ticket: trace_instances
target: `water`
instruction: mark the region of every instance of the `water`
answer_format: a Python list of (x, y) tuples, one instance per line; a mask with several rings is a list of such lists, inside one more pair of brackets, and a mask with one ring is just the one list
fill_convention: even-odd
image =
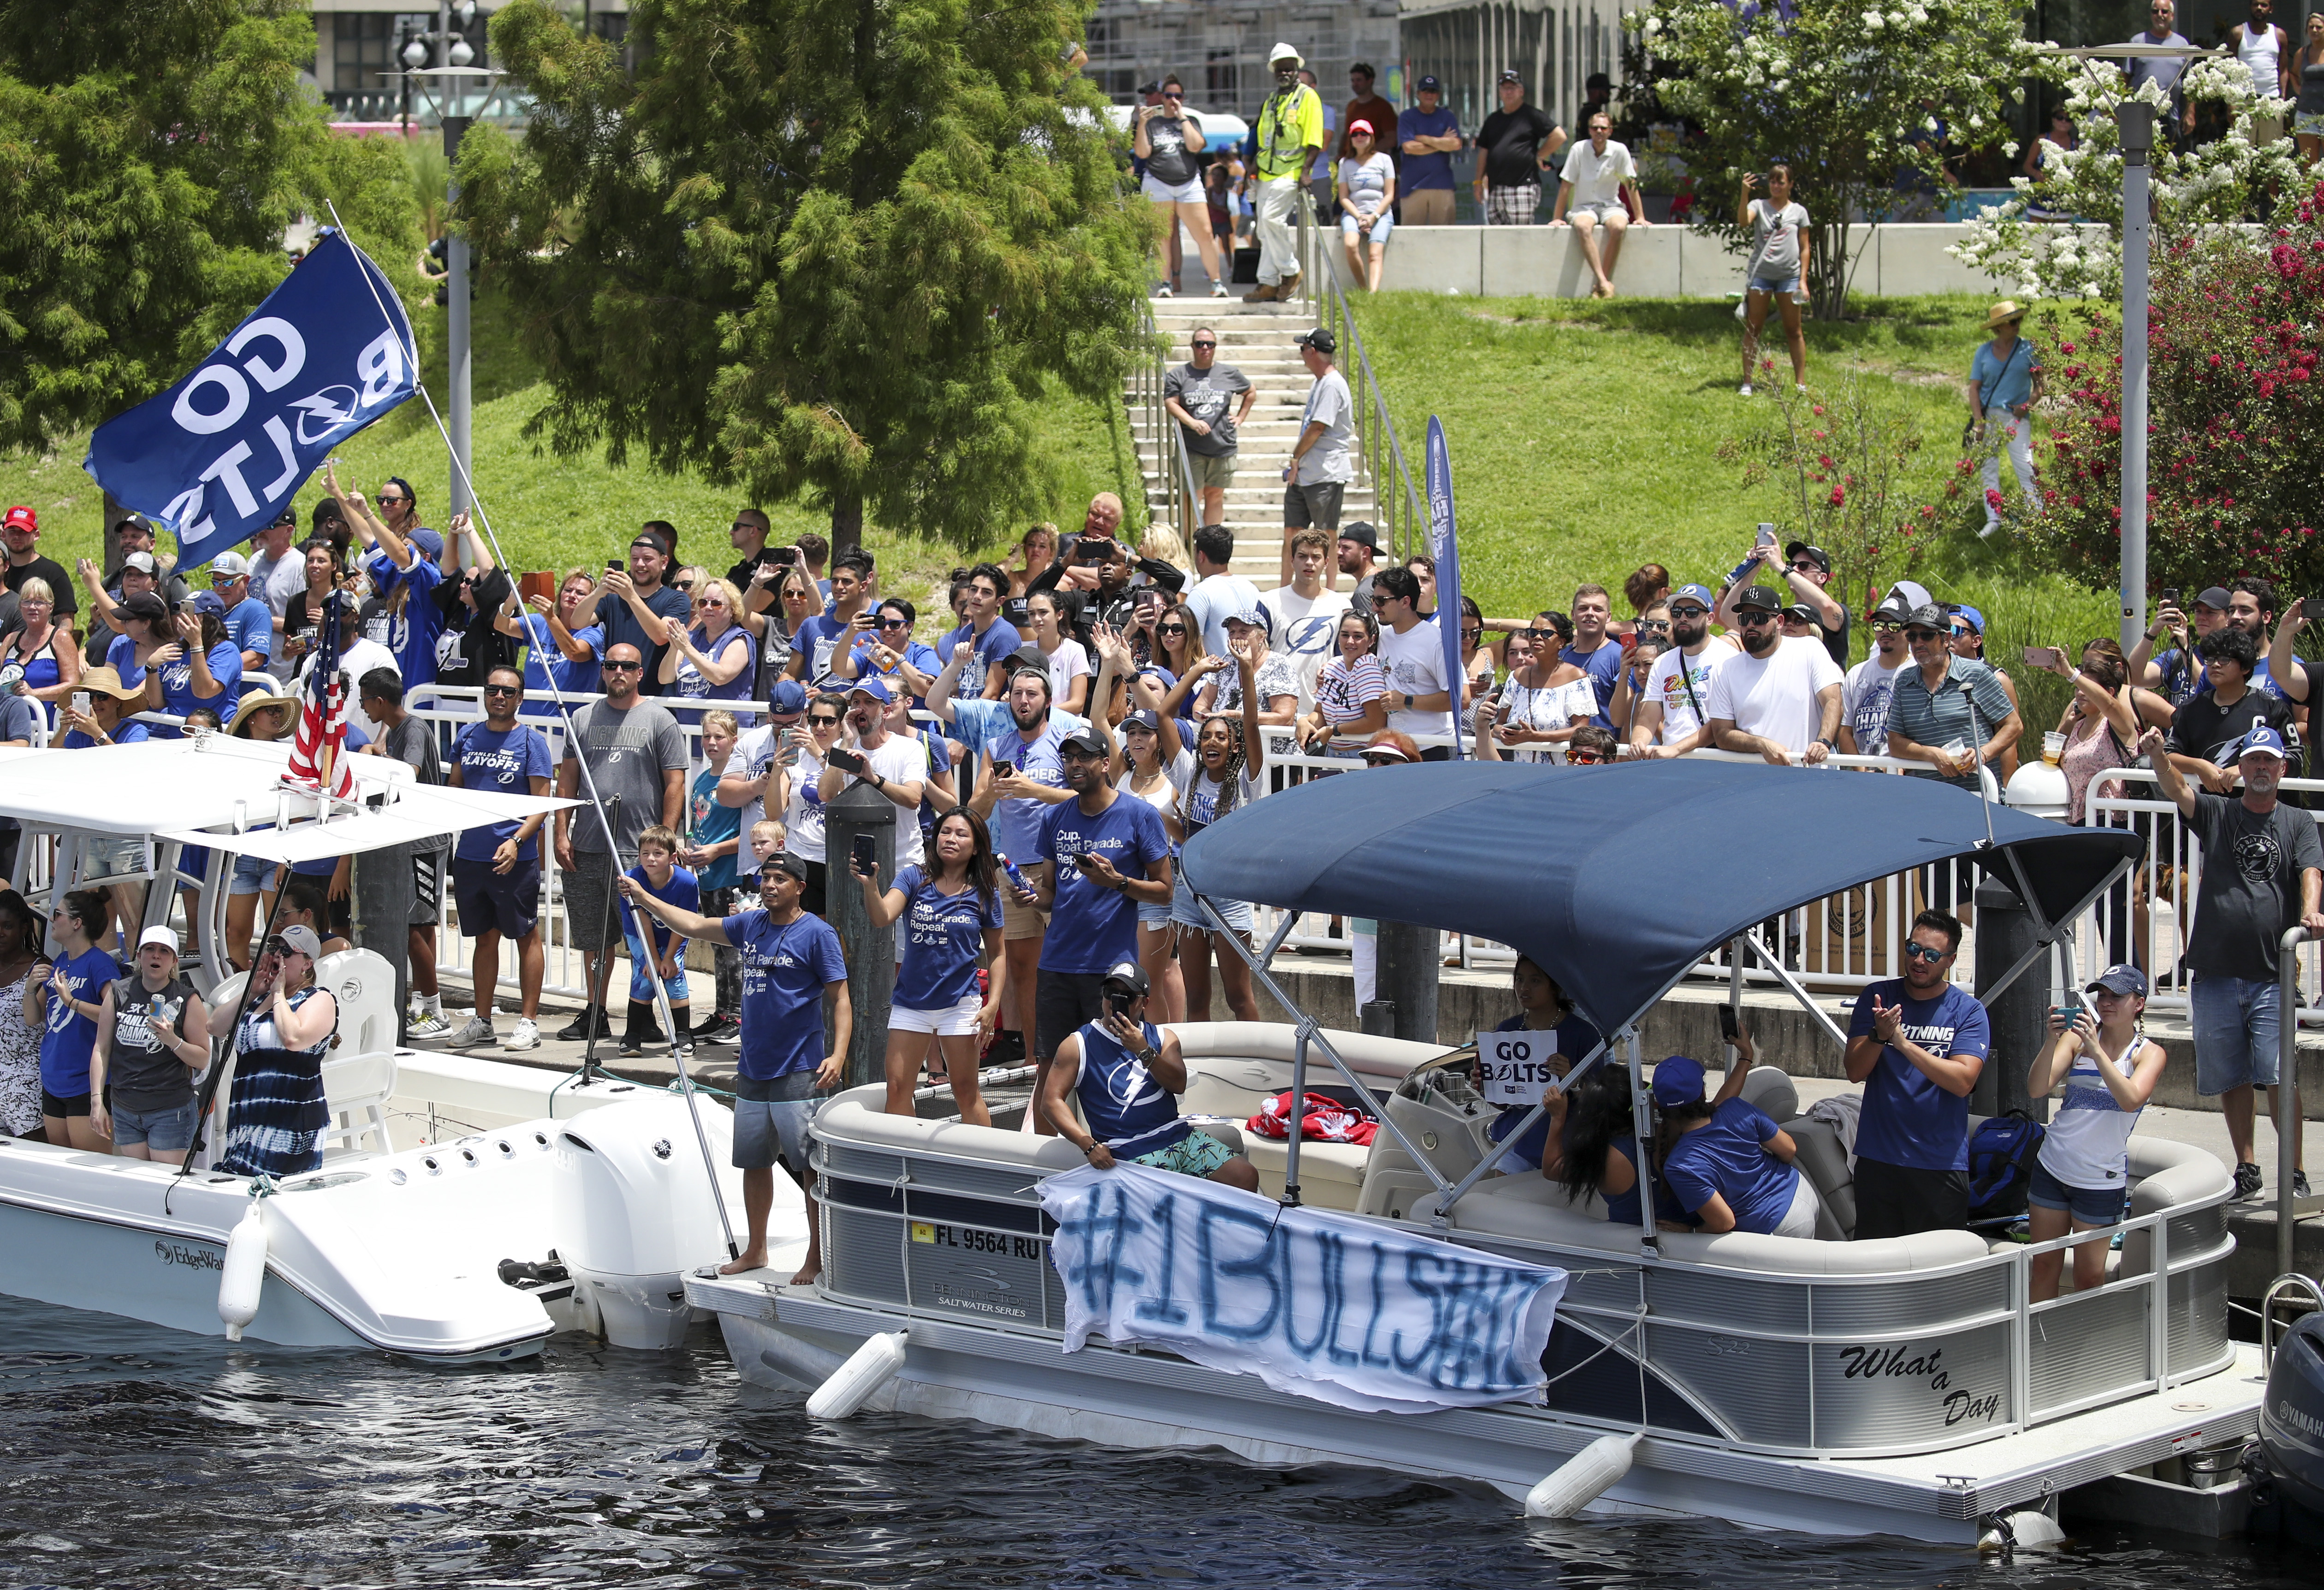
[(868, 1413), (836, 1427), (807, 1420), (799, 1398), (742, 1383), (713, 1330), (666, 1357), (556, 1343), (537, 1365), (460, 1372), (415, 1367), (364, 1353), (247, 1347), (0, 1297), (0, 1585), (633, 1585), (1001, 1586), (1229, 1585), (1240, 1590), (1368, 1587), (1803, 1586), (2244, 1587), (2314, 1584), (2314, 1560), (2235, 1544), (2209, 1550), (2113, 1534), (2005, 1567), (1962, 1549), (1749, 1533), (1709, 1522), (1539, 1524), (1491, 1491), (1345, 1468), (1262, 1469), (1215, 1454), (1142, 1455)]

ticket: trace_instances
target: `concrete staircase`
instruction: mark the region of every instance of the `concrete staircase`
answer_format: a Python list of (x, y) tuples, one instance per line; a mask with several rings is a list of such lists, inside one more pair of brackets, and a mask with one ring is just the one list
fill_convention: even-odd
[[(1198, 267), (1185, 273), (1197, 282), (1196, 296), (1152, 300), (1157, 325), (1170, 340), (1169, 362), (1174, 367), (1190, 361), (1189, 336), (1195, 326), (1210, 325), (1219, 333), (1218, 362), (1237, 367), (1256, 388), (1256, 403), (1239, 434), (1237, 473), (1225, 496), (1224, 522), (1236, 537), (1234, 570), (1265, 591), (1277, 585), (1283, 526), (1281, 472), (1289, 460), (1312, 382), (1294, 340), (1317, 322), (1305, 305), (1202, 298)], [(1170, 523), (1170, 496), (1162, 473), (1166, 458), (1140, 406), (1131, 403), (1130, 413), (1151, 519)], [(1341, 522), (1376, 519), (1370, 461), (1358, 458), (1358, 480), (1345, 493)], [(1175, 526), (1185, 538), (1195, 527)]]

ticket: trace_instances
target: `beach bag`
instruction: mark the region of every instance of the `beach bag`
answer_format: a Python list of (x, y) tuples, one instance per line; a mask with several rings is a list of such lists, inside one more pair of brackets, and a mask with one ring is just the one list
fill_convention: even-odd
[(2015, 1110), (1983, 1120), (1970, 1135), (1968, 1151), (1969, 1169), (1969, 1220), (1972, 1225), (2016, 1219), (2027, 1213), (2032, 1173), (2044, 1129), (2023, 1112)]

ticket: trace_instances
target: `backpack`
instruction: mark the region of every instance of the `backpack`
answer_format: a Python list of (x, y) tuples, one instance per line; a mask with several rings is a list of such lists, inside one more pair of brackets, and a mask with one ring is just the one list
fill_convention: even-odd
[(2032, 1171), (2045, 1128), (2021, 1110), (1987, 1118), (1972, 1132), (1968, 1147), (1970, 1225), (2013, 1220), (2027, 1214)]

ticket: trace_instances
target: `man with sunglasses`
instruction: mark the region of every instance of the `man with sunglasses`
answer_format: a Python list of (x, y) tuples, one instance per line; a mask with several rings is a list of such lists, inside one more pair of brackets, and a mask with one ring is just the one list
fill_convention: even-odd
[(1871, 1241), (1935, 1230), (1966, 1229), (1969, 1214), (1968, 1151), (1969, 1098), (1989, 1052), (1989, 1023), (1984, 1006), (1950, 980), (1962, 932), (1960, 921), (1941, 911), (1925, 909), (1915, 917), (1903, 952), (1902, 978), (1874, 984), (1858, 997), (1843, 1062), (1849, 1080), (1864, 1085), (1853, 1185), (1857, 1209), (1854, 1240)]
[(736, 511), (729, 528), (730, 544), (738, 559), (727, 571), (726, 579), (746, 593), (752, 589), (754, 577), (762, 567), (781, 569), (797, 565), (799, 556), (796, 547), (774, 547), (768, 545), (771, 532), (771, 520), (762, 510), (748, 506)]
[[(1792, 602), (1804, 603), (1814, 611), (1824, 648), (1837, 667), (1845, 669), (1849, 662), (1851, 617), (1844, 604), (1826, 592), (1832, 576), (1832, 559), (1825, 550), (1803, 540), (1793, 540), (1784, 547), (1783, 572)], [(1718, 614), (1719, 620), (1733, 628), (1732, 604), (1737, 593), (1748, 587), (1759, 567), (1774, 567), (1771, 545), (1756, 545), (1749, 557), (1734, 574), (1728, 599)]]
[(1875, 651), (1848, 673), (1844, 685), (1842, 718), (1840, 731), (1840, 749), (1848, 755), (1885, 756), (1895, 681), (1913, 662), (1904, 632), (1909, 611), (1902, 598), (1893, 595), (1874, 612)]
[(612, 1032), (604, 994), (620, 931), (610, 896), (619, 872), (635, 859), (639, 835), (655, 823), (676, 831), (682, 823), (688, 755), (685, 739), (670, 712), (641, 696), (642, 656), (635, 642), (609, 644), (601, 671), (604, 699), (578, 710), (557, 773), (557, 795), (588, 801), (589, 788), (580, 780), (581, 759), (586, 756), (597, 804), (561, 809), (556, 813), (555, 850), (564, 881), (569, 941), (583, 951), (587, 995), (583, 1010), (558, 1035), (567, 1041), (586, 1041), (594, 1020), (600, 1034)]
[[(2016, 745), (2023, 721), (1990, 666), (1956, 655), (1950, 650), (1948, 615), (1933, 603), (1914, 611), (1906, 619), (1903, 630), (1914, 666), (1895, 676), (1886, 729), (1886, 755), (1901, 760), (1930, 762), (1934, 771), (1911, 776), (1941, 779), (1973, 792), (1979, 787), (1978, 767), (1999, 758), (2004, 749)], [(1968, 748), (1959, 754), (1945, 748), (1956, 744)]]
[[(1200, 506), (1199, 523), (1222, 523), (1224, 496), (1236, 469), (1238, 427), (1246, 420), (1256, 400), (1256, 388), (1236, 367), (1216, 363), (1218, 331), (1208, 326), (1197, 326), (1190, 335), (1190, 362), (1169, 372), (1164, 388), (1165, 405), (1182, 427), (1182, 437), (1195, 480)], [(1227, 410), (1240, 394), (1240, 407), (1230, 418)]]
[[(522, 820), (475, 826), (460, 832), (451, 863), (451, 885), (461, 926), (475, 942), (471, 967), (495, 970), (503, 936), (517, 942), (521, 1018), (504, 1047), (510, 1051), (530, 1050), (539, 1043), (537, 1018), (544, 961), (537, 916), (541, 874), (538, 837), (545, 818), (536, 815)], [(505, 665), (487, 673), (483, 692), (484, 722), (466, 725), (456, 740), (447, 782), (452, 787), (545, 798), (550, 792), (553, 761), (546, 738), (517, 719), (524, 694), (521, 673)], [(475, 977), (474, 1018), (451, 1040), (456, 1048), (493, 1043), (495, 979), (480, 971)]]
[[(1717, 673), (1740, 648), (1736, 637), (1711, 634), (1710, 619), (1716, 600), (1705, 585), (1690, 583), (1667, 600), (1671, 648), (1655, 659), (1642, 698), (1634, 712), (1630, 740), (1637, 756), (1658, 758), (1678, 758), (1711, 743), (1705, 710)], [(1537, 648), (1555, 643), (1554, 631), (1536, 630), (1526, 631)]]
[(1842, 701), (1843, 676), (1821, 646), (1811, 641), (1784, 641), (1775, 621), (1783, 603), (1775, 590), (1753, 585), (1729, 600), (1742, 639), (1742, 654), (1728, 660), (1719, 668), (1704, 703), (1711, 740), (1721, 750), (1757, 754), (1772, 765), (1785, 766), (1797, 755), (1807, 765), (1821, 764), (1836, 747)]

